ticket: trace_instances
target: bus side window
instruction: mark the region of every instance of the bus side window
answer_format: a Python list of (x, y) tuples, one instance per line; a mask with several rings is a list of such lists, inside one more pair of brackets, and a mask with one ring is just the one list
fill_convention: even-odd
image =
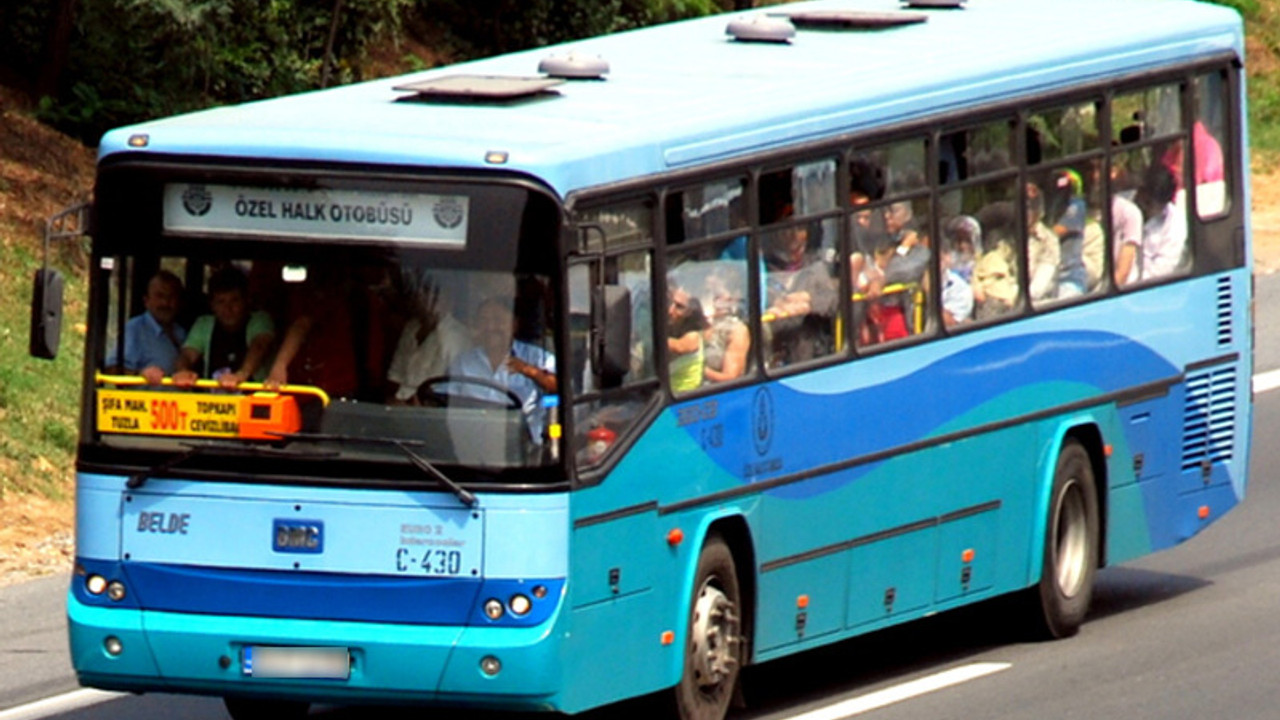
[[(930, 204), (928, 200), (927, 143), (922, 137), (854, 152), (849, 163), (850, 182), (849, 203), (853, 211), (849, 222), (851, 241), (848, 263), (851, 280), (853, 335), (858, 348), (929, 332), (933, 315), (929, 313), (930, 277), (929, 268), (935, 249), (930, 230)], [(944, 177), (958, 171), (954, 158), (944, 158), (939, 166)]]
[[(686, 392), (707, 384), (731, 381), (753, 374), (755, 341), (748, 314), (748, 243), (747, 178), (733, 176), (669, 192), (666, 203), (668, 257), (667, 318), (668, 336), (668, 372), (673, 392)], [(701, 325), (701, 346), (693, 342), (688, 332)]]
[(1232, 204), (1232, 192), (1229, 175), (1225, 172), (1224, 149), (1229, 147), (1229, 86), (1225, 72), (1219, 71), (1198, 76), (1193, 80), (1196, 112), (1192, 128), (1193, 168), (1196, 190), (1197, 215), (1203, 220), (1222, 216), (1230, 211)]
[[(1123, 150), (1112, 154), (1112, 185), (1134, 188), (1129, 199), (1141, 214), (1142, 230), (1133, 268), (1121, 278), (1120, 253), (1125, 250), (1122, 240), (1112, 248), (1117, 258), (1116, 281), (1121, 284), (1152, 280), (1189, 271), (1192, 264), (1192, 245), (1189, 241), (1189, 206), (1185, 184), (1188, 172), (1186, 133), (1182, 109), (1182, 86), (1174, 82), (1117, 95), (1112, 101), (1111, 111), (1113, 136)], [(1115, 227), (1116, 207), (1113, 199), (1113, 231), (1120, 229)], [(1127, 214), (1136, 217), (1129, 206), (1124, 205)], [(1117, 167), (1124, 177), (1117, 178)]]
[(837, 272), (839, 207), (836, 201), (837, 161), (832, 158), (763, 173), (757, 190), (762, 224), (776, 227), (760, 234), (758, 246), (761, 281), (761, 315), (766, 367), (779, 368), (828, 356), (837, 350), (836, 336), (842, 305), (838, 300), (839, 278)]
[(1105, 288), (1105, 232), (1103, 228), (1101, 140), (1098, 124), (1100, 101), (1091, 101), (1038, 111), (1028, 116), (1026, 126), (1026, 156), (1028, 166), (1037, 166), (1030, 175), (1044, 196), (1043, 223), (1058, 240), (1060, 249), (1055, 288), (1047, 300), (1063, 300), (1097, 292)]
[(953, 325), (962, 324), (966, 319), (963, 315), (965, 291), (956, 283), (967, 283), (972, 297), (971, 320), (984, 321), (1016, 312), (1021, 307), (1022, 287), (1019, 258), (1022, 247), (1016, 204), (1017, 180), (1013, 177), (949, 191), (940, 198), (941, 207), (956, 210), (955, 214), (941, 217), (940, 225), (944, 240), (942, 305), (944, 321)]

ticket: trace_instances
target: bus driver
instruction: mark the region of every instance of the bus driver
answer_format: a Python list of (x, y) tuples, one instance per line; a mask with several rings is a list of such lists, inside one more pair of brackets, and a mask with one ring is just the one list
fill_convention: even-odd
[[(482, 302), (477, 310), (473, 348), (456, 357), (448, 373), (455, 378), (475, 378), (487, 380), (509, 390), (519, 398), (532, 435), (536, 442), (542, 442), (543, 420), (538, 408), (542, 395), (557, 393), (556, 362), (554, 354), (535, 345), (515, 339), (516, 322), (510, 297), (490, 297)], [(449, 393), (505, 403), (504, 394), (493, 388), (473, 383), (457, 382), (451, 384)]]

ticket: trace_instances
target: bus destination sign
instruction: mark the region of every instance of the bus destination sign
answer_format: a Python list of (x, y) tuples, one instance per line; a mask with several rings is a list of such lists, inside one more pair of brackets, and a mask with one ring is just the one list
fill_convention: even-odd
[(104, 433), (226, 438), (276, 439), (279, 435), (297, 432), (300, 428), (296, 402), (292, 397), (269, 393), (259, 393), (249, 396), (174, 392), (100, 389), (97, 394), (97, 430)]
[(177, 235), (216, 234), (269, 236), (309, 240), (319, 238), (364, 241), (391, 241), (457, 249), (465, 248), (469, 219), (469, 198), (465, 196), (395, 193), (380, 193), (331, 189), (319, 190), (171, 183), (164, 187), (164, 230)]

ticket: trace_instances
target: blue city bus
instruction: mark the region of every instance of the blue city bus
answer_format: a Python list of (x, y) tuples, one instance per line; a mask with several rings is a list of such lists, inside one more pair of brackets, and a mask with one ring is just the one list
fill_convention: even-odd
[[(1234, 11), (1189, 0), (970, 0), (966, 3), (824, 0), (698, 19), (329, 90), (158, 120), (110, 132), (101, 140), (94, 202), (85, 217), (92, 244), (83, 416), (77, 462), (77, 554), (67, 603), (73, 664), (81, 684), (95, 688), (221, 695), (234, 718), (304, 714), (310, 703), (400, 703), (574, 713), (630, 697), (664, 697), (679, 718), (724, 717), (744, 667), (998, 596), (1009, 596), (1031, 633), (1069, 637), (1087, 616), (1097, 569), (1182, 543), (1243, 500), (1251, 423), (1252, 324), (1242, 25)], [(54, 355), (58, 277), (42, 270), (33, 307), (33, 353)]]

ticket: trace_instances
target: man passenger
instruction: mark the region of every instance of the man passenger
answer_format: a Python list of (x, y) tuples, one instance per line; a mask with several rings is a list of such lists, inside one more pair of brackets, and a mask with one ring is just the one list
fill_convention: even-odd
[(151, 385), (160, 384), (161, 380), (175, 371), (181, 347), (187, 336), (186, 330), (175, 322), (181, 306), (183, 287), (178, 277), (170, 271), (160, 270), (149, 280), (143, 300), (145, 311), (126, 322), (124, 333), (124, 362), (120, 363), (113, 350), (106, 362), (107, 367), (122, 368), (124, 372), (141, 374)]

